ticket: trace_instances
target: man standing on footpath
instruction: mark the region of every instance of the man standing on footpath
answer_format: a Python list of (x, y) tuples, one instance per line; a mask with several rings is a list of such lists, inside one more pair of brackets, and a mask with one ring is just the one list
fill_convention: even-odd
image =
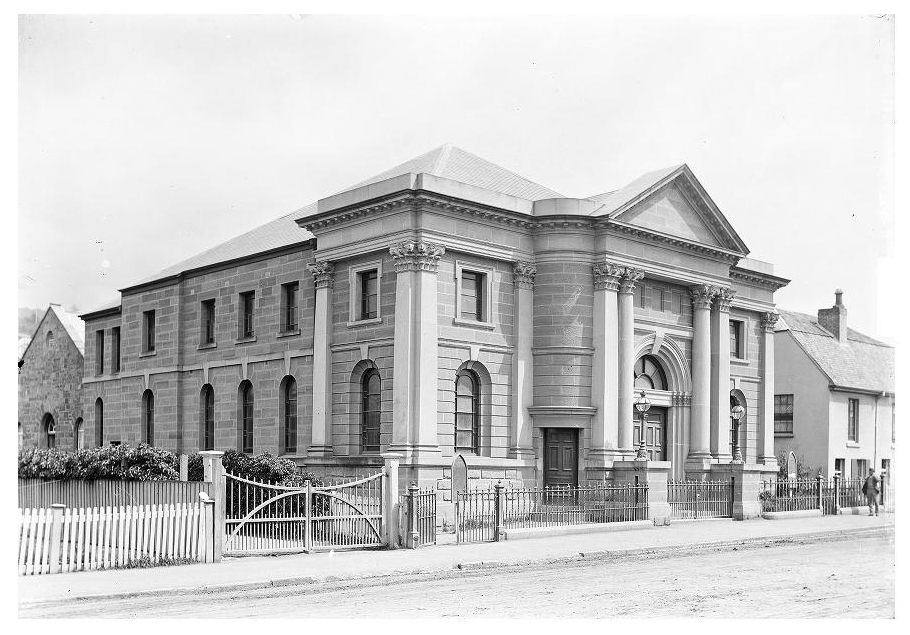
[[(874, 468), (870, 468), (868, 476), (866, 478), (862, 487), (862, 492), (866, 497), (869, 508), (869, 516), (878, 515), (879, 508), (878, 501), (880, 479), (875, 474)], [(876, 512), (873, 515), (873, 504)]]

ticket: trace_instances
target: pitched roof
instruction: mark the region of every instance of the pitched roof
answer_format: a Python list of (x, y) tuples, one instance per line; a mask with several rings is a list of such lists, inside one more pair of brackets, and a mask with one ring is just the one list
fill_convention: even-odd
[(31, 337), (27, 340), (27, 344), (23, 347), (21, 338), (19, 342), (20, 349), (19, 354), (20, 361), (24, 357), (27, 351), (44, 321), (47, 319), (49, 314), (53, 313), (62, 326), (69, 337), (76, 346), (80, 353), (84, 355), (84, 334), (85, 330), (84, 323), (80, 317), (76, 314), (66, 310), (55, 304), (51, 304), (40, 321)]
[(589, 197), (590, 199), (600, 203), (595, 210), (594, 214), (598, 216), (611, 214), (619, 209), (642, 193), (653, 187), (684, 166), (683, 163), (646, 173), (618, 190)]
[(404, 174), (412, 173), (416, 174), (424, 173), (532, 201), (551, 198), (565, 198), (562, 194), (529, 180), (484, 159), (450, 144), (446, 144), (385, 171), (341, 191), (343, 192), (375, 183)]
[(778, 323), (777, 331), (789, 330), (796, 341), (829, 379), (832, 384), (841, 387), (880, 392), (893, 392), (895, 387), (894, 376), (894, 349), (886, 344), (848, 328), (846, 344), (841, 344), (834, 335), (820, 325), (814, 316), (779, 309), (783, 323)]

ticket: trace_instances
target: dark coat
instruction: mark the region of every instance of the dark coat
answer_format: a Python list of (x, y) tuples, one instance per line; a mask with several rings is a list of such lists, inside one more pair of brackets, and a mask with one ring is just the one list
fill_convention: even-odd
[(870, 475), (866, 478), (862, 487), (862, 494), (868, 495), (873, 493), (877, 495), (880, 492), (879, 487), (880, 480), (879, 477), (873, 474), (874, 475)]

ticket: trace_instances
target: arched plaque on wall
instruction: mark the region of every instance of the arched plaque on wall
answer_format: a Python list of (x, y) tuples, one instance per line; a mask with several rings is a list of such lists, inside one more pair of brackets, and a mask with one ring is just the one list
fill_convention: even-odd
[(451, 473), (451, 478), (453, 499), (454, 501), (454, 493), (467, 491), (468, 472), (466, 462), (462, 455), (458, 454), (455, 458), (452, 464)]
[(788, 452), (787, 465), (787, 473), (789, 479), (793, 479), (797, 478), (797, 461), (794, 452)]

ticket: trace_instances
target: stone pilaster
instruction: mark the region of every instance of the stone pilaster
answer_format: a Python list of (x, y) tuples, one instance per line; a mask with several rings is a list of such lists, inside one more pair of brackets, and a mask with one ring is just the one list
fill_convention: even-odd
[(634, 456), (635, 450), (632, 446), (633, 437), (634, 367), (634, 326), (633, 295), (636, 282), (644, 277), (644, 271), (627, 267), (623, 269), (618, 296), (619, 349), (618, 362), (618, 408), (619, 450), (629, 457)]
[(735, 293), (732, 289), (722, 287), (718, 289), (713, 301), (713, 309), (711, 315), (712, 330), (711, 379), (711, 455), (723, 463), (732, 460), (729, 437), (730, 419), (730, 350), (729, 313)]
[(389, 247), (397, 272), (395, 317), (393, 372), (393, 420), (392, 441), (388, 451), (404, 453), (406, 461), (428, 454), (438, 454), (437, 423), (438, 331), (437, 324), (437, 273), (439, 260), (445, 253), (444, 246), (420, 240), (408, 240)]
[(621, 456), (619, 441), (619, 403), (618, 399), (619, 367), (618, 361), (619, 355), (618, 292), (624, 268), (611, 263), (600, 263), (593, 266), (594, 284), (593, 328), (592, 406), (597, 409), (592, 420), (592, 435), (589, 456), (594, 462), (604, 464)]
[(533, 285), (537, 269), (532, 263), (516, 262), (513, 266), (514, 294), (514, 318), (513, 329), (515, 345), (512, 361), (512, 425), (509, 454), (509, 458), (533, 457), (532, 422), (527, 408), (533, 405), (533, 359), (532, 354), (533, 332)]
[(692, 299), (693, 321), (692, 363), (693, 369), (693, 385), (690, 430), (689, 459), (700, 460), (710, 459), (710, 390), (711, 378), (710, 311), (711, 302), (717, 291), (716, 287), (709, 285), (697, 285), (690, 288), (690, 295)]
[(331, 348), (332, 334), (332, 295), (334, 283), (334, 265), (327, 261), (319, 261), (315, 263), (308, 264), (308, 268), (313, 276), (316, 290), (315, 322), (314, 327), (313, 350), (313, 418), (311, 430), (311, 442), (307, 452), (308, 456), (327, 456), (333, 453), (331, 428), (332, 408)]
[(761, 317), (762, 338), (761, 349), (761, 407), (756, 458), (757, 462), (765, 465), (777, 467), (774, 445), (774, 329), (779, 316), (776, 312), (764, 312)]

